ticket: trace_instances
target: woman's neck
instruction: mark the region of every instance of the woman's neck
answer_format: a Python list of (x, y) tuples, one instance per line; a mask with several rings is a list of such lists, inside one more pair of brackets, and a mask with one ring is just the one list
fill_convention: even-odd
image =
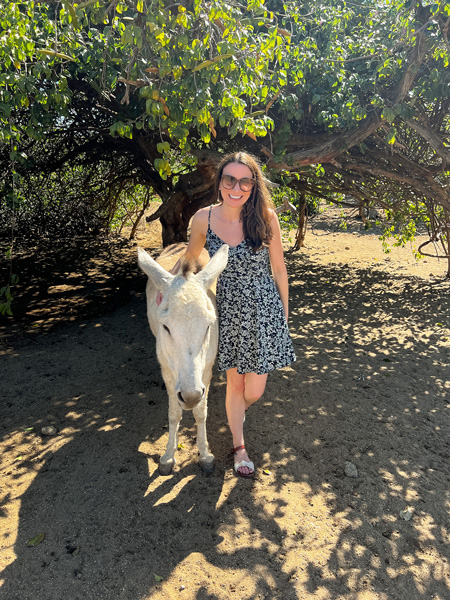
[(221, 204), (221, 210), (220, 215), (223, 221), (226, 221), (230, 223), (236, 223), (240, 222), (241, 218), (242, 207), (235, 207), (237, 208), (230, 207), (224, 204)]

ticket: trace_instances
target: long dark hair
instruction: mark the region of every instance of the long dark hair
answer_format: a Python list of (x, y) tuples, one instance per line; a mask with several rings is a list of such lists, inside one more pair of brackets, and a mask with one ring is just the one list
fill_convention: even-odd
[(272, 238), (273, 233), (270, 225), (272, 202), (265, 178), (257, 161), (253, 156), (244, 152), (237, 152), (229, 154), (222, 159), (217, 169), (215, 181), (215, 188), (216, 194), (220, 201), (222, 200), (219, 188), (224, 168), (231, 163), (239, 163), (245, 165), (251, 170), (255, 183), (250, 196), (242, 208), (241, 217), (243, 224), (244, 239), (250, 244), (254, 251), (258, 250), (263, 246), (268, 246)]

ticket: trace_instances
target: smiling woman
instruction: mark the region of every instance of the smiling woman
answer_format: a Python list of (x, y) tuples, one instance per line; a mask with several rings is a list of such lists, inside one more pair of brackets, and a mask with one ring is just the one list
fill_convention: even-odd
[[(228, 263), (217, 282), (217, 303), (219, 318), (219, 334), (218, 367), (227, 373), (226, 407), (229, 426), (233, 437), (233, 453), (236, 458), (234, 469), (236, 474), (243, 477), (253, 477), (255, 465), (250, 461), (245, 448), (243, 429), (245, 411), (261, 397), (265, 389), (268, 372), (286, 366), (296, 360), (288, 329), (288, 283), (278, 219), (271, 205), (270, 195), (262, 172), (254, 157), (240, 151), (225, 157), (218, 166), (215, 183), (219, 204), (198, 211), (193, 219), (187, 255), (197, 259), (206, 243), (211, 257), (225, 244), (230, 247)], [(272, 271), (272, 278), (269, 271), (269, 263)]]

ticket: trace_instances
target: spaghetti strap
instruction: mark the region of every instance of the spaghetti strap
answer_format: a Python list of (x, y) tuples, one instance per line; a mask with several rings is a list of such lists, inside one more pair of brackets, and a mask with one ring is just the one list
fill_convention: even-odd
[(208, 217), (208, 230), (211, 230), (210, 225), (210, 219), (211, 215), (212, 205), (210, 205), (210, 207)]

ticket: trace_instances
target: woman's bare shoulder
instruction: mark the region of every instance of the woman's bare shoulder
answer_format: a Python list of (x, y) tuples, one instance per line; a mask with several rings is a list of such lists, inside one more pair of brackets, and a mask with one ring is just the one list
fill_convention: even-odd
[(268, 212), (268, 224), (272, 227), (276, 226), (275, 227), (275, 228), (279, 227), (279, 220), (278, 215), (274, 209), (270, 208)]
[(197, 220), (197, 221), (201, 221), (208, 220), (209, 210), (210, 212), (210, 207), (206, 207), (201, 209), (200, 209), (195, 213), (193, 218)]
[(276, 209), (270, 208), (269, 209), (269, 219), (270, 221), (274, 221), (276, 219), (278, 222), (278, 215), (275, 210)]
[(192, 219), (191, 225), (191, 229), (195, 231), (200, 232), (204, 235), (206, 235), (208, 225), (209, 207), (207, 207), (198, 210), (194, 215)]

